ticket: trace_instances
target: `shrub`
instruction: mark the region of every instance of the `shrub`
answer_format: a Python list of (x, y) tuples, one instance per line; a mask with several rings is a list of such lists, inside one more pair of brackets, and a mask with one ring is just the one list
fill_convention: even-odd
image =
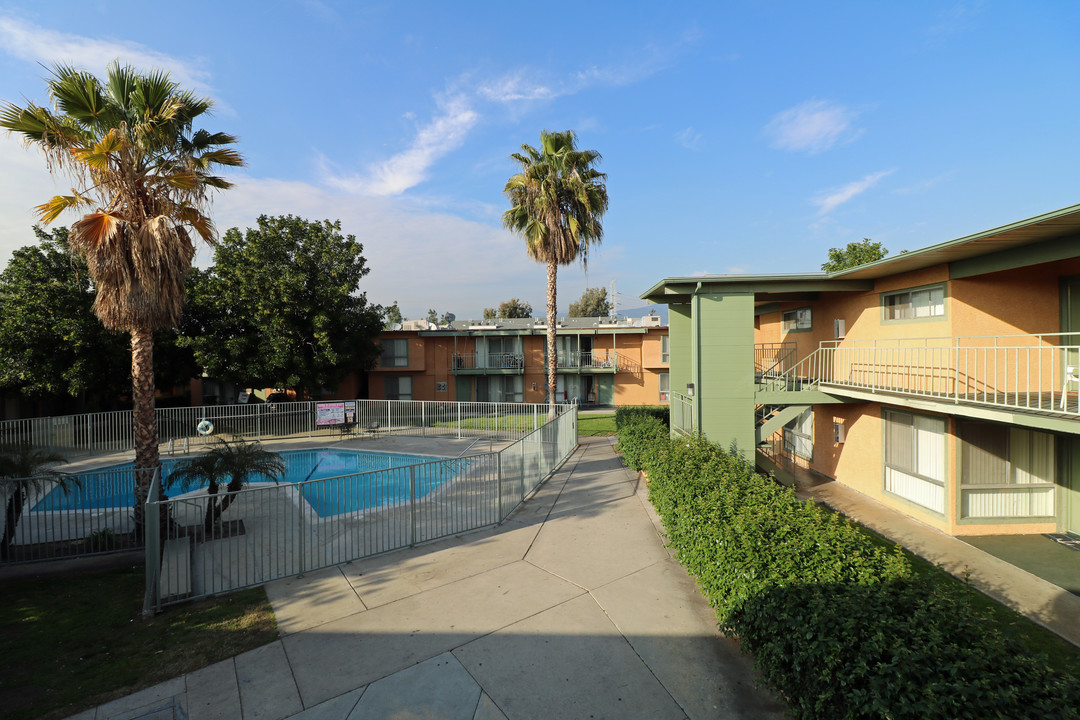
[(971, 606), (970, 592), (934, 579), (914, 580), (911, 565), (897, 545), (890, 550), (845, 517), (813, 503), (799, 502), (791, 490), (758, 473), (740, 457), (702, 439), (671, 438), (659, 419), (643, 414), (625, 419), (619, 428), (619, 446), (629, 466), (648, 472), (650, 495), (681, 563), (691, 572), (714, 608), (724, 633), (738, 636), (767, 683), (788, 698), (796, 718), (1011, 718), (1080, 717), (1080, 680), (1054, 672), (1044, 658), (1030, 655)]
[(656, 418), (662, 422), (665, 426), (669, 426), (669, 408), (666, 406), (622, 406), (616, 408), (615, 417), (616, 427), (619, 428), (624, 424), (635, 420), (643, 416)]

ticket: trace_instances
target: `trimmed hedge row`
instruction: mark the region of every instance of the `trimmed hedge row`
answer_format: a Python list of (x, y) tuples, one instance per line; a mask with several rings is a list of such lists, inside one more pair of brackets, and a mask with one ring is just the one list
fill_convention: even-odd
[(669, 424), (669, 408), (665, 406), (621, 406), (616, 408), (615, 415), (615, 422), (617, 428), (634, 421), (643, 417), (652, 417), (658, 419), (666, 426)]
[(619, 426), (619, 448), (629, 466), (648, 472), (650, 495), (679, 559), (695, 577), (714, 608), (724, 633), (738, 636), (767, 683), (786, 697), (796, 718), (1080, 718), (1080, 679), (1055, 672), (1043, 658), (1030, 655), (971, 606), (971, 591), (953, 583), (917, 578), (899, 546), (888, 550), (845, 517), (815, 504), (797, 501), (792, 491), (757, 473), (745, 460), (701, 439), (670, 439), (666, 425), (655, 418), (638, 416)]

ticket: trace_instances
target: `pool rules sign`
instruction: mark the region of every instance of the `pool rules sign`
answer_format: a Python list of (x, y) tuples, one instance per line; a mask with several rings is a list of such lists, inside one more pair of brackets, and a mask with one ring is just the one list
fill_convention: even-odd
[(346, 402), (325, 402), (316, 404), (316, 426), (329, 426), (350, 424), (355, 423), (356, 415), (356, 401)]

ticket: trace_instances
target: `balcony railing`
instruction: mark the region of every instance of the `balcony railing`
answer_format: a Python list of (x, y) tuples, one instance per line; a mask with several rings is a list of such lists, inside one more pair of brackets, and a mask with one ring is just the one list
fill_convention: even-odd
[(604, 351), (559, 353), (557, 357), (559, 369), (597, 369), (616, 370), (618, 366), (616, 354)]
[(1047, 334), (822, 342), (816, 351), (779, 376), (763, 378), (761, 388), (767, 391), (792, 391), (836, 386), (933, 398), (944, 401), (1015, 409), (1075, 417), (1080, 415), (1077, 394), (1080, 389), (1080, 345), (1075, 344), (1080, 338), (1077, 334), (1047, 333)]
[(464, 370), (520, 370), (524, 368), (524, 355), (519, 353), (490, 353), (486, 354), (470, 353), (455, 353), (452, 357), (452, 366), (455, 371)]
[(785, 373), (793, 366), (797, 357), (797, 347), (795, 342), (783, 342), (779, 343), (755, 343), (755, 372), (760, 376), (773, 376)]
[(670, 427), (678, 433), (688, 436), (693, 436), (696, 431), (694, 420), (694, 398), (675, 392), (669, 392), (669, 411)]

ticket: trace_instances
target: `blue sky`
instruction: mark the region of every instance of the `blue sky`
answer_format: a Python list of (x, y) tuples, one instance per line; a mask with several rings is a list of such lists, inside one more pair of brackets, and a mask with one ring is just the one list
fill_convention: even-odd
[[(513, 296), (544, 312), (545, 271), (526, 257), (522, 241), (500, 227), (505, 179), (515, 171), (508, 157), (524, 143), (537, 145), (541, 129), (576, 130), (581, 145), (601, 152), (610, 198), (603, 242), (588, 263), (560, 271), (560, 310), (588, 287), (617, 283), (620, 307), (641, 306), (637, 296), (663, 277), (705, 274), (815, 271), (832, 248), (868, 237), (896, 252), (941, 242), (1080, 202), (1080, 55), (1076, 42), (1080, 5), (1073, 2), (720, 2), (659, 5), (654, 2), (495, 3), (282, 1), (269, 3), (189, 2), (179, 5), (115, 2), (0, 2), (0, 100), (44, 102), (45, 66), (68, 61), (100, 74), (115, 57), (141, 68), (160, 67), (218, 104), (205, 128), (237, 134), (248, 165), (233, 175), (237, 187), (216, 197), (212, 212), (220, 228), (247, 227), (261, 214), (337, 219), (362, 242), (372, 271), (362, 285), (370, 300), (385, 305), (398, 300), (406, 317), (422, 317), (429, 307), (469, 319)], [(50, 180), (41, 156), (0, 134), (0, 267), (13, 249), (33, 242), (31, 207), (67, 185)]]

